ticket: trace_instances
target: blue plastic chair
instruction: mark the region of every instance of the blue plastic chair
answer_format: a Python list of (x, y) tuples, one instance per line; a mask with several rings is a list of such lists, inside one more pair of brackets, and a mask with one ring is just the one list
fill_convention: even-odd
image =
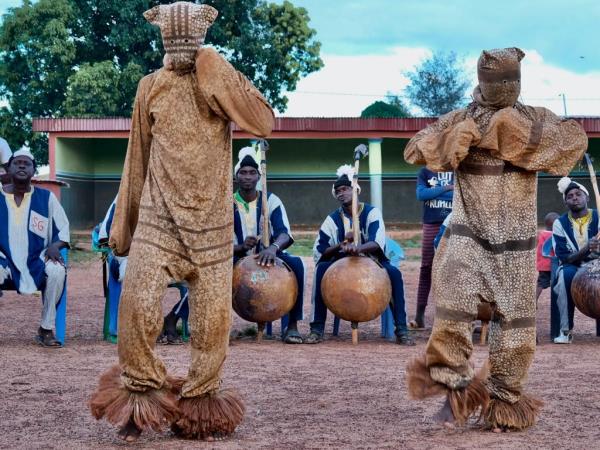
[(122, 288), (122, 283), (115, 277), (111, 266), (114, 260), (114, 257), (111, 251), (105, 263), (108, 273), (106, 299), (104, 317), (104, 327), (103, 334), (104, 340), (114, 343), (117, 343), (118, 328), (118, 311)]
[[(386, 245), (385, 254), (392, 265), (399, 268), (401, 261), (405, 259), (405, 254), (399, 243), (388, 237), (386, 237)], [(395, 326), (391, 306), (388, 306), (382, 314), (381, 317), (381, 337), (390, 340), (395, 339)], [(338, 337), (339, 333), (340, 319), (337, 315), (334, 319), (333, 330), (333, 335)]]
[[(56, 340), (60, 342), (64, 347), (66, 339), (66, 326), (67, 304), (67, 278), (65, 278), (65, 283), (61, 297), (57, 306), (55, 322), (55, 327), (56, 331), (55, 336)], [(64, 247), (61, 251), (61, 255), (66, 267), (68, 263), (68, 250)]]

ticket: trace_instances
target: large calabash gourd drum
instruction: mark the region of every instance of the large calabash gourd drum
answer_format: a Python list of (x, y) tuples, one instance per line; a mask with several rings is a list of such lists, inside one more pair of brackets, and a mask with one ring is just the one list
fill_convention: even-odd
[(574, 304), (584, 315), (596, 319), (600, 319), (600, 260), (597, 259), (583, 265), (578, 271), (573, 279), (571, 287), (571, 292)]
[(322, 280), (321, 291), (325, 305), (337, 316), (344, 320), (354, 322), (367, 322), (380, 316), (389, 304), (392, 293), (391, 283), (385, 269), (368, 257), (344, 257), (337, 261), (328, 268)]
[(257, 260), (252, 255), (239, 260), (233, 270), (233, 295), (232, 300), (233, 308), (238, 315), (245, 320), (258, 323), (275, 321), (290, 311), (295, 304), (298, 288), (295, 275), (287, 265), (277, 258), (274, 266), (266, 267), (258, 265)]

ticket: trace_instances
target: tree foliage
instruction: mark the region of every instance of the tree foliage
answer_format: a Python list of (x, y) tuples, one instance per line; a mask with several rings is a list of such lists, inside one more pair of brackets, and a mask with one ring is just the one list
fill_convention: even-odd
[[(34, 3), (30, 0), (23, 0), (22, 6), (9, 9), (0, 26), (0, 96), (8, 105), (0, 108), (0, 131), (12, 147), (20, 147), (27, 139), (37, 158), (47, 162), (46, 137), (31, 135), (31, 118), (38, 117), (83, 116), (130, 116), (138, 80), (161, 66), (163, 50), (159, 29), (145, 21), (141, 13), (156, 5), (172, 3), (172, 0), (39, 0)], [(281, 4), (269, 3), (265, 0), (206, 0), (219, 11), (219, 16), (209, 31), (206, 42), (213, 45), (239, 70), (249, 77), (278, 111), (284, 111), (287, 103), (285, 91), (293, 91), (301, 78), (321, 68), (320, 43), (315, 40), (316, 31), (308, 26), (309, 18), (306, 9), (295, 6), (287, 0)]]
[(382, 101), (376, 101), (363, 110), (360, 117), (365, 118), (395, 118), (410, 117), (410, 113), (408, 111), (401, 102), (394, 104)]
[(411, 104), (421, 109), (427, 116), (438, 116), (465, 105), (465, 94), (470, 82), (467, 76), (461, 59), (453, 52), (445, 53), (437, 52), (424, 61), (412, 71), (406, 74), (410, 81), (404, 92), (410, 100)]

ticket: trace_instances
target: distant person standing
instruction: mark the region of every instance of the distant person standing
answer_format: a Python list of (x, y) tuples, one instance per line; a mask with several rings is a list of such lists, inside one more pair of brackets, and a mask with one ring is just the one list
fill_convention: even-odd
[[(555, 212), (549, 212), (544, 219), (545, 229), (538, 232), (536, 252), (536, 267), (538, 274), (536, 293), (536, 303), (544, 289), (551, 287), (551, 267), (553, 252), (552, 245), (553, 225), (555, 220), (561, 216)], [(548, 246), (549, 250), (545, 251)], [(547, 256), (548, 253), (552, 256)]]
[(6, 140), (0, 137), (0, 184), (9, 184), (11, 179), (8, 173), (8, 163), (12, 155), (12, 152), (9, 145)]
[(416, 330), (425, 329), (424, 316), (431, 287), (431, 277), (434, 252), (434, 241), (442, 224), (452, 210), (453, 188), (453, 172), (434, 172), (424, 167), (418, 172), (416, 195), (418, 201), (423, 201), (423, 227), (421, 265), (419, 279), (415, 319), (409, 322), (409, 328)]

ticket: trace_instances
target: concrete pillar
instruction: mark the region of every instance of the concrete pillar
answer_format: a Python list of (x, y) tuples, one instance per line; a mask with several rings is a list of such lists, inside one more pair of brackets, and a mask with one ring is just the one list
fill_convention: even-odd
[(383, 211), (382, 194), (382, 138), (376, 138), (374, 139), (369, 139), (369, 168), (370, 182), (371, 204)]

